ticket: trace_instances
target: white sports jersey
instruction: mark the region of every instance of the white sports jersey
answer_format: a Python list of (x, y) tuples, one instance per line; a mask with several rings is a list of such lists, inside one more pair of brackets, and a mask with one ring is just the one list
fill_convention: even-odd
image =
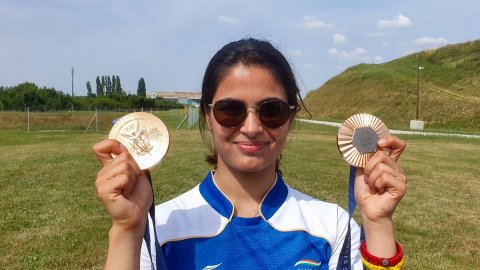
[[(338, 259), (347, 231), (349, 219), (348, 213), (336, 205), (316, 200), (288, 186), (279, 175), (260, 205), (260, 217), (242, 218), (234, 216), (234, 207), (230, 200), (219, 190), (213, 178), (213, 174), (209, 173), (201, 183), (191, 190), (172, 200), (156, 206), (156, 237), (161, 247), (162, 255), (169, 269), (332, 269), (336, 269)], [(358, 225), (351, 219), (351, 257), (352, 269), (363, 269), (359, 250), (360, 240), (360, 231)], [(141, 269), (153, 269), (145, 240), (142, 247)], [(154, 240), (148, 239), (155, 265)], [(152, 225), (149, 234), (154, 235)]]

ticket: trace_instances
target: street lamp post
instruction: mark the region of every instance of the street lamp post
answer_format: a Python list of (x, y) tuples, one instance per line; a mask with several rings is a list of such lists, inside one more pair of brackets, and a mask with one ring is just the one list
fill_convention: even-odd
[(419, 120), (419, 104), (420, 100), (419, 96), (420, 90), (420, 70), (425, 68), (419, 65), (418, 54), (417, 55), (417, 94), (416, 111), (416, 120)]
[(423, 130), (424, 126), (424, 121), (420, 120), (419, 119), (419, 113), (420, 93), (420, 70), (424, 69), (424, 67), (420, 66), (419, 61), (419, 56), (417, 52), (417, 67), (416, 65), (417, 71), (417, 82), (416, 101), (416, 115), (415, 120), (411, 120), (410, 123), (410, 128), (413, 129), (418, 129)]

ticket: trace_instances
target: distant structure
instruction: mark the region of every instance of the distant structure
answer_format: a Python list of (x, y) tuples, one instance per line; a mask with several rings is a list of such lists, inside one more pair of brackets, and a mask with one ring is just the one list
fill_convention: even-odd
[(201, 94), (200, 92), (168, 92), (156, 91), (158, 92), (151, 93), (147, 93), (147, 97), (150, 98), (154, 98), (161, 97), (165, 99), (166, 100), (176, 102), (178, 103), (187, 105), (189, 100), (191, 100), (193, 106), (197, 106), (200, 104)]
[(72, 93), (72, 98), (74, 95), (74, 68), (72, 67), (71, 69), (72, 83), (71, 91)]

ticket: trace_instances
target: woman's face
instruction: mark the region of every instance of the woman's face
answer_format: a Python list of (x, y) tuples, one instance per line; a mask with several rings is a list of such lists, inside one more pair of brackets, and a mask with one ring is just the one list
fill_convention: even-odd
[[(217, 168), (227, 167), (227, 169), (242, 172), (258, 172), (264, 170), (275, 170), (276, 160), (283, 149), (286, 142), (289, 129), (292, 120), (292, 116), (283, 126), (276, 128), (269, 128), (262, 125), (254, 110), (249, 109), (245, 121), (238, 126), (231, 128), (222, 127), (216, 120), (211, 109), (206, 112), (206, 120), (208, 127), (212, 133), (215, 148), (218, 154), (218, 163)], [(227, 74), (221, 80), (213, 97), (212, 104), (223, 99), (235, 99), (243, 102), (249, 107), (257, 107), (263, 102), (267, 100), (281, 100), (287, 102), (287, 98), (286, 93), (282, 86), (272, 74), (269, 70), (264, 67), (257, 65), (245, 66), (240, 64), (231, 68)]]

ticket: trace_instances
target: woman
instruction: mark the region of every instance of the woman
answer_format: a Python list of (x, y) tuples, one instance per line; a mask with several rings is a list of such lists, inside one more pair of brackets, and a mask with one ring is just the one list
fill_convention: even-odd
[[(170, 269), (336, 269), (350, 222), (351, 232), (351, 269), (362, 269), (362, 263), (373, 270), (383, 265), (400, 269), (403, 264), (403, 254), (395, 239), (392, 214), (406, 191), (406, 177), (396, 162), (405, 147), (405, 143), (394, 136), (384, 136), (378, 142), (378, 148), (391, 151), (378, 151), (363, 169), (356, 170), (355, 191), (366, 239), (360, 250), (359, 227), (344, 210), (335, 205), (316, 200), (289, 187), (282, 179), (278, 163), (296, 114), (300, 108), (301, 100), (298, 87), (291, 69), (285, 57), (268, 42), (254, 39), (245, 39), (228, 44), (215, 54), (208, 65), (203, 81), (201, 102), (202, 126), (208, 128), (213, 140), (213, 150), (207, 160), (214, 165), (214, 171), (208, 173), (204, 180), (192, 190), (156, 207), (155, 229), (157, 236), (143, 242), (148, 211), (152, 201), (152, 192), (146, 173), (141, 170), (124, 147), (114, 140), (106, 140), (96, 144), (92, 149), (103, 167), (98, 173), (96, 182), (97, 192), (112, 219), (105, 269), (138, 269), (140, 264), (144, 269), (161, 268), (162, 258)], [(154, 254), (155, 239), (162, 248)], [(152, 225), (146, 235), (154, 235)], [(111, 153), (119, 155), (112, 160)]]

